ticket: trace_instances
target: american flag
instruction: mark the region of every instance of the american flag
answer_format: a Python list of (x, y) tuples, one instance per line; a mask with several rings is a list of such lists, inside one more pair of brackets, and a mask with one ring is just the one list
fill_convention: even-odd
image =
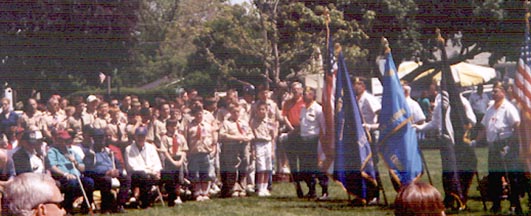
[(335, 97), (334, 97), (336, 86), (336, 76), (338, 68), (336, 59), (334, 53), (334, 45), (331, 38), (328, 42), (327, 53), (325, 63), (324, 82), (322, 94), (323, 112), (325, 115), (325, 126), (324, 137), (323, 141), (327, 143), (323, 143), (323, 150), (327, 156), (324, 162), (324, 167), (329, 167), (333, 161), (333, 156), (335, 141), (334, 143), (335, 134), (334, 113), (334, 109)]
[(520, 156), (526, 166), (526, 170), (531, 173), (531, 136), (526, 130), (531, 124), (531, 38), (529, 28), (529, 13), (526, 13), (526, 22), (524, 43), (521, 49), (521, 54), (517, 66), (517, 72), (515, 78), (515, 82), (514, 95), (518, 103), (521, 115), (520, 134), (521, 141), (520, 146)]
[(531, 38), (529, 30), (529, 23), (528, 16), (526, 16), (527, 20), (526, 19), (525, 38), (524, 43), (521, 49), (521, 54), (517, 66), (517, 71), (515, 79), (515, 95), (518, 102), (522, 111), (528, 116), (531, 112)]

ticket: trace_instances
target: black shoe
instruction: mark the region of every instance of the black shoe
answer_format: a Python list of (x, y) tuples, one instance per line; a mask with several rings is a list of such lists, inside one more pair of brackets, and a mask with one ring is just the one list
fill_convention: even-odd
[(500, 213), (501, 211), (501, 206), (499, 205), (495, 205), (491, 207), (490, 212), (496, 214), (496, 213)]
[(351, 205), (357, 207), (366, 206), (367, 204), (366, 200), (361, 198), (355, 198), (351, 201)]
[(302, 189), (300, 185), (301, 184), (296, 184), (296, 189), (297, 197), (299, 198), (303, 198), (304, 196)]
[(312, 199), (316, 199), (317, 197), (316, 193), (315, 192), (311, 192), (311, 191), (303, 197), (306, 197), (304, 198)]
[(114, 213), (118, 213), (122, 214), (127, 212), (126, 211), (123, 206), (120, 205), (118, 206), (117, 207), (113, 212)]

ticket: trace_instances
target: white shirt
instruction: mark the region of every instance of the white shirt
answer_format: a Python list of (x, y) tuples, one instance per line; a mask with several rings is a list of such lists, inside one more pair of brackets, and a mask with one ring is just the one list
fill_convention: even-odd
[(325, 128), (324, 118), (321, 105), (314, 101), (308, 108), (305, 106), (301, 109), (300, 116), (300, 123), (301, 137), (314, 137), (319, 136), (321, 130)]
[(520, 117), (518, 111), (515, 106), (505, 99), (497, 110), (494, 105), (493, 105), (488, 108), (483, 119), (482, 119), (481, 123), (486, 129), (486, 134), (487, 142), (490, 143), (508, 138), (513, 134), (514, 125), (520, 122)]
[(144, 171), (149, 174), (154, 174), (160, 172), (162, 168), (161, 162), (155, 146), (153, 144), (146, 142), (141, 150), (137, 146), (136, 142), (133, 142), (132, 144), (126, 147), (126, 160), (128, 171)]
[(411, 115), (412, 117), (413, 115), (413, 122), (415, 123), (421, 121), (425, 121), (426, 119), (426, 118), (418, 102), (414, 100), (410, 97), (408, 97), (407, 96), (406, 101), (410, 109)]
[(469, 101), (474, 111), (475, 111), (478, 113), (484, 114), (486, 111), (488, 107), (488, 104), (490, 100), (487, 94), (485, 93), (479, 95), (476, 91), (469, 96)]
[(377, 122), (377, 115), (376, 113), (381, 110), (381, 105), (377, 98), (376, 98), (371, 94), (366, 91), (364, 91), (358, 100), (358, 105), (362, 115), (365, 124), (376, 124)]

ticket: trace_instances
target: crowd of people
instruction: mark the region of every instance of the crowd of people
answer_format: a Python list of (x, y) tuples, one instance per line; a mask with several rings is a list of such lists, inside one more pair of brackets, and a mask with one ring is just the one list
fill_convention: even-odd
[[(46, 182), (55, 182), (64, 196), (64, 201), (57, 198), (44, 204), (60, 204), (69, 214), (74, 212), (74, 200), (81, 196), (85, 197), (80, 212), (89, 212), (94, 207), (93, 190), (101, 191), (101, 212), (124, 212), (126, 205), (147, 208), (157, 199), (164, 197), (168, 206), (180, 205), (186, 199), (200, 202), (210, 200), (215, 193), (220, 197), (245, 197), (251, 193), (261, 197), (271, 196), (273, 171), (291, 174), (297, 197), (324, 200), (329, 197), (327, 169), (322, 163), (328, 155), (323, 151), (325, 123), (322, 106), (316, 101), (316, 89), (294, 82), (290, 86), (290, 90), (281, 97), (272, 97), (272, 92), (264, 86), (255, 87), (251, 85), (244, 86), (240, 92), (230, 89), (223, 97), (217, 96), (201, 97), (192, 89), (174, 98), (157, 98), (151, 101), (130, 94), (119, 99), (93, 95), (69, 98), (53, 95), (44, 104), (33, 98), (26, 100), (22, 114), (13, 111), (7, 98), (2, 99), (2, 109), (0, 115), (0, 168), (3, 172), (0, 180), (7, 181), (25, 173), (35, 173), (47, 175)], [(519, 122), (518, 114), (505, 99), (505, 89), (498, 86), (494, 95), (494, 104), (488, 108), (486, 104), (476, 105), (481, 100), (475, 99), (470, 111), (479, 112), (484, 115), (477, 140), (482, 140), (508, 151), (506, 140), (513, 137), (514, 128)], [(417, 102), (410, 98), (411, 86), (403, 85), (417, 130), (440, 129), (441, 113), (436, 111), (444, 105), (444, 95), (433, 89)], [(365, 78), (354, 78), (353, 83), (365, 129), (372, 138), (373, 152), (378, 139), (378, 114), (382, 108), (379, 100), (367, 91)], [(455, 190), (455, 182), (445, 181), (454, 175), (459, 161), (446, 159), (453, 149), (441, 148), (443, 164), (444, 206), (449, 207), (454, 201), (466, 202), (466, 194), (471, 179), (462, 180), (468, 185)], [(494, 162), (501, 157), (495, 149), (489, 152), (489, 180), (497, 185), (501, 183), (503, 174)], [(15, 204), (20, 203), (6, 193), (5, 203), (15, 203), (9, 208), (16, 213), (38, 209), (42, 205), (21, 207)], [(367, 200), (369, 204), (377, 204), (379, 200), (378, 187), (374, 187)], [(493, 211), (500, 211), (499, 198), (494, 198)], [(47, 192), (50, 197), (56, 197), (57, 190), (45, 190), (42, 195)], [(309, 192), (304, 193), (301, 184), (304, 180)], [(513, 207), (519, 208), (519, 203), (511, 199)], [(318, 196), (316, 186), (318, 182), (322, 191)], [(497, 189), (493, 197), (499, 196)]]

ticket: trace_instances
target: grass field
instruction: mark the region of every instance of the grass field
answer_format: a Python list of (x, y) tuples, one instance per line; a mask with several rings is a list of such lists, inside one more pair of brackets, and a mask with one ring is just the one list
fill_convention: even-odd
[[(270, 215), (274, 216), (289, 215), (393, 215), (393, 208), (382, 206), (354, 207), (349, 205), (348, 196), (337, 183), (331, 183), (330, 188), (330, 201), (320, 202), (296, 198), (295, 191), (293, 185), (289, 183), (275, 183), (271, 198), (261, 198), (254, 196), (243, 198), (235, 198), (223, 199), (215, 198), (209, 201), (203, 202), (188, 201), (179, 206), (171, 208), (167, 207), (162, 207), (159, 202), (154, 208), (143, 210), (133, 210), (129, 209), (127, 215), (138, 215), (140, 216), (151, 215), (258, 215), (263, 216)], [(438, 150), (423, 150), (427, 162), (434, 185), (442, 192), (440, 155)], [(469, 211), (459, 213), (459, 215), (486, 215), (489, 213), (484, 211), (479, 193), (477, 189), (477, 181), (475, 180), (469, 192), (471, 199), (468, 201)], [(389, 204), (393, 203), (396, 193), (393, 189), (385, 168), (381, 163), (380, 167), (383, 183)], [(478, 161), (479, 175), (482, 176), (486, 175), (487, 165), (487, 148), (477, 148), (476, 152), (478, 156)], [(502, 201), (503, 213), (507, 215), (509, 201)], [(522, 200), (524, 212), (528, 212), (527, 205), (527, 197)], [(428, 177), (424, 173), (423, 181), (428, 182)], [(490, 207), (490, 203), (487, 203), (487, 207)], [(317, 186), (319, 193), (320, 188)]]

